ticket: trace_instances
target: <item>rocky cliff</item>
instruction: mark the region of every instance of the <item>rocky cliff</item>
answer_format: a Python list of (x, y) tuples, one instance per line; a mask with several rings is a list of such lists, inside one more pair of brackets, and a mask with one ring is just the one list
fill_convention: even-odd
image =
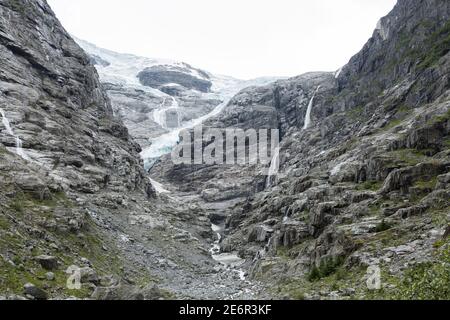
[[(270, 295), (291, 298), (348, 298), (395, 297), (406, 298), (433, 297), (448, 298), (448, 224), (450, 219), (449, 158), (450, 101), (449, 96), (449, 2), (444, 0), (416, 1), (400, 1), (389, 15), (381, 19), (372, 37), (344, 68), (335, 73), (313, 73), (282, 81), (263, 87), (246, 89), (235, 96), (221, 114), (205, 124), (212, 127), (277, 128), (281, 131), (280, 171), (276, 177), (266, 177), (261, 166), (240, 168), (223, 166), (172, 166), (165, 161), (158, 164), (152, 174), (162, 181), (180, 185), (186, 190), (198, 190), (207, 204), (221, 207), (221, 215), (213, 214), (212, 219), (216, 224), (225, 223), (221, 246), (222, 252), (236, 252), (248, 262), (250, 278), (270, 284)], [(371, 266), (381, 268), (383, 291), (368, 291), (366, 269)], [(416, 281), (429, 281), (423, 270), (429, 268), (436, 286), (418, 288)], [(306, 120), (308, 107), (312, 107), (310, 119)]]
[[(109, 99), (101, 87), (95, 68), (91, 65), (88, 57), (64, 30), (45, 1), (2, 1), (0, 3), (0, 105), (3, 125), (0, 129), (1, 220), (0, 263), (2, 270), (0, 278), (0, 292), (4, 294), (22, 294), (24, 282), (30, 282), (37, 285), (46, 280), (45, 269), (50, 272), (47, 286), (53, 290), (51, 294), (61, 295), (68, 294), (64, 285), (64, 269), (73, 264), (86, 268), (85, 272), (94, 272), (93, 265), (98, 268), (110, 259), (110, 254), (103, 253), (99, 238), (100, 233), (90, 215), (96, 203), (102, 208), (117, 206), (118, 194), (133, 193), (144, 199), (154, 196), (154, 191), (142, 168), (142, 162), (139, 157), (140, 147), (130, 139), (127, 129), (114, 117)], [(112, 264), (104, 267), (104, 272), (117, 273)], [(29, 287), (27, 293), (32, 296), (42, 288)], [(51, 265), (45, 265), (43, 256), (51, 261)], [(100, 281), (96, 274), (92, 282)], [(45, 267), (42, 271), (38, 268), (40, 263)]]
[[(177, 74), (167, 73), (173, 64), (150, 75), (151, 82), (139, 82), (138, 74), (155, 65), (164, 65), (157, 61), (105, 51), (88, 45), (89, 57), (67, 34), (44, 0), (0, 0), (0, 107), (2, 122), (0, 131), (0, 299), (91, 298), (95, 299), (236, 298), (340, 299), (357, 298), (449, 298), (449, 251), (450, 189), (449, 2), (444, 0), (400, 0), (390, 14), (382, 19), (364, 48), (336, 73), (316, 72), (244, 89), (204, 121), (204, 127), (253, 129), (270, 128), (281, 130), (280, 170), (267, 177), (268, 166), (174, 165), (166, 155), (159, 159), (150, 172), (155, 188), (150, 184), (139, 155), (140, 146), (148, 147), (147, 135), (155, 139), (171, 132), (175, 124), (170, 113), (186, 103), (196, 110), (196, 98), (201, 98), (201, 110), (181, 122), (203, 116), (224, 99), (206, 102), (205, 97), (228, 95), (239, 86), (233, 79), (220, 78), (222, 92), (215, 92), (215, 75), (198, 75), (213, 82), (212, 93)], [(368, 267), (381, 268), (381, 291), (370, 291), (366, 284)], [(78, 273), (82, 287), (74, 291), (66, 281)], [(202, 72), (185, 64), (176, 72), (197, 74)], [(103, 86), (93, 65), (101, 72)]]
[[(139, 155), (140, 147), (130, 136), (126, 128), (114, 114), (110, 101), (101, 85), (95, 68), (91, 63), (99, 63), (84, 52), (65, 31), (45, 1), (27, 0), (0, 0), (0, 108), (1, 114), (0, 143), (0, 299), (62, 299), (66, 298), (121, 299), (155, 299), (171, 297), (207, 297), (211, 295), (200, 282), (208, 277), (213, 284), (219, 276), (231, 282), (234, 278), (214, 271), (208, 251), (209, 243), (197, 234), (211, 230), (207, 217), (182, 210), (157, 195), (143, 169), (143, 163)], [(228, 290), (214, 289), (214, 296), (231, 294)], [(192, 289), (186, 284), (195, 282)]]

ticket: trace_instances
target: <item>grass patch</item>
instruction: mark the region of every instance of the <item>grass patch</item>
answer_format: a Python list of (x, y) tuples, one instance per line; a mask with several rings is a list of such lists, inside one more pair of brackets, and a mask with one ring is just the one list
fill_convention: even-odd
[(357, 190), (363, 190), (376, 191), (380, 190), (383, 185), (383, 182), (377, 181), (367, 181), (363, 183), (362, 183), (357, 186)]
[(434, 177), (428, 180), (417, 181), (414, 186), (422, 190), (432, 190), (436, 187), (437, 181), (437, 177)]
[(392, 226), (383, 219), (382, 222), (381, 222), (376, 226), (375, 231), (377, 233), (383, 232), (388, 230), (392, 228)]
[(17, 198), (16, 197), (10, 205), (10, 208), (17, 213), (23, 213), (24, 211), (24, 204), (22, 199)]
[(398, 126), (402, 123), (403, 119), (396, 119), (391, 121), (382, 129), (385, 130), (389, 130)]
[(400, 150), (392, 151), (387, 154), (393, 159), (393, 160), (401, 163), (402, 165), (407, 166), (414, 166), (422, 162), (426, 161), (428, 157), (421, 152), (415, 149), (402, 149)]
[(450, 120), (450, 111), (449, 109), (446, 113), (441, 115), (435, 116), (430, 120), (427, 124), (431, 126), (438, 123), (442, 123), (447, 121)]
[(7, 218), (2, 216), (0, 216), (0, 229), (3, 230), (7, 230), (10, 226), (10, 224)]
[(436, 262), (422, 263), (407, 270), (401, 280), (396, 289), (392, 295), (392, 298), (398, 300), (450, 300), (450, 248), (447, 242), (447, 247), (439, 254)]
[(418, 65), (418, 70), (423, 70), (436, 64), (439, 60), (442, 57), (450, 51), (450, 22), (447, 22), (444, 27), (437, 31), (433, 33), (427, 41), (432, 46), (427, 52), (426, 56), (423, 57), (423, 61)]
[(363, 115), (364, 107), (362, 106), (358, 106), (360, 107), (353, 108), (347, 111), (346, 114), (348, 118), (352, 120), (356, 120), (361, 119)]
[(318, 267), (314, 265), (307, 277), (308, 281), (313, 282), (330, 276), (337, 272), (338, 269), (344, 264), (345, 260), (342, 256), (337, 258), (330, 258), (322, 260), (322, 261)]

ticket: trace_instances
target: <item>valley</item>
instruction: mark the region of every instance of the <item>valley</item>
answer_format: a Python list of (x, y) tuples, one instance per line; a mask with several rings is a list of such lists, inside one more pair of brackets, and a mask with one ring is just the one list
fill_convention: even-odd
[[(450, 4), (444, 0), (399, 0), (391, 12), (383, 17), (362, 50), (354, 55), (344, 67), (334, 72), (311, 72), (291, 78), (271, 77), (246, 80), (211, 73), (186, 63), (113, 52), (69, 35), (44, 0), (0, 0), (0, 114), (0, 300), (91, 299), (101, 300), (216, 299), (358, 300), (373, 299), (449, 299), (450, 167), (450, 27)], [(212, 128), (222, 134), (226, 143), (226, 129), (278, 129), (281, 144), (270, 154), (271, 164), (175, 164), (170, 153), (179, 144), (182, 131), (193, 132), (201, 126), (203, 133)], [(68, 287), (69, 276), (79, 277), (80, 289)], [(376, 289), (371, 288), (372, 270), (380, 271)], [(203, 152), (210, 145), (192, 140)]]

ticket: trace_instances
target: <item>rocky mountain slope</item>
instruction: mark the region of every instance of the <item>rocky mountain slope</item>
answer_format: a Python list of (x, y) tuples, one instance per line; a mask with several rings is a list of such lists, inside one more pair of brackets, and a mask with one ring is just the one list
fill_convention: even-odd
[[(245, 89), (233, 98), (221, 114), (208, 122), (209, 127), (278, 128), (281, 132), (280, 171), (277, 176), (267, 177), (261, 166), (248, 167), (171, 165), (169, 161), (161, 161), (150, 174), (160, 181), (186, 191), (199, 193), (206, 204), (222, 208), (211, 215), (214, 223), (222, 225), (221, 252), (236, 252), (246, 261), (250, 278), (268, 284), (269, 295), (290, 298), (448, 298), (450, 266), (448, 240), (450, 215), (449, 158), (450, 101), (449, 96), (449, 13), (449, 2), (441, 0), (413, 1), (400, 0), (389, 15), (381, 19), (372, 37), (344, 68), (336, 73), (311, 73), (263, 87)], [(369, 291), (366, 284), (368, 267), (380, 267), (382, 274), (382, 291)], [(308, 105), (312, 107), (311, 118), (307, 120)]]
[[(238, 274), (218, 270), (208, 250), (211, 244), (199, 235), (211, 233), (209, 219), (196, 212), (195, 206), (187, 213), (177, 201), (169, 201), (157, 195), (144, 171), (139, 153), (142, 149), (130, 136), (127, 129), (117, 117), (90, 58), (65, 31), (46, 2), (42, 0), (0, 0), (0, 107), (2, 124), (0, 132), (0, 299), (62, 299), (66, 298), (123, 299), (155, 299), (172, 297), (185, 298), (227, 297), (242, 291)], [(215, 284), (229, 283), (225, 290)], [(78, 280), (80, 287), (74, 287)]]
[[(91, 298), (96, 299), (233, 298), (283, 298), (294, 299), (449, 298), (450, 144), (450, 105), (449, 84), (450, 50), (449, 2), (444, 0), (399, 0), (392, 12), (382, 19), (364, 48), (336, 73), (315, 72), (272, 83), (265, 80), (249, 83), (210, 74), (187, 65), (114, 53), (80, 41), (87, 54), (67, 34), (44, 0), (0, 0), (0, 107), (2, 122), (0, 129), (0, 299)], [(205, 128), (278, 128), (281, 134), (280, 169), (267, 176), (268, 166), (174, 165), (167, 154), (183, 128), (191, 129), (202, 122)], [(380, 267), (382, 290), (370, 291), (366, 285), (368, 267)], [(79, 272), (82, 288), (74, 290), (66, 285), (74, 270)], [(157, 159), (147, 176), (141, 156)]]

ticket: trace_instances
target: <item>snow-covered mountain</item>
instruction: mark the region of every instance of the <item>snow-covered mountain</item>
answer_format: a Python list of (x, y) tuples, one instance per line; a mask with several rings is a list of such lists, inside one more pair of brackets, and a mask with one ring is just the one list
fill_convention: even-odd
[(98, 47), (88, 42), (75, 38), (79, 45), (88, 53), (100, 76), (101, 81), (110, 96), (115, 114), (120, 117), (128, 128), (131, 134), (144, 150), (142, 154), (145, 160), (154, 159), (170, 152), (171, 148), (177, 143), (180, 130), (200, 124), (211, 116), (221, 112), (231, 98), (241, 90), (250, 86), (262, 86), (279, 79), (274, 77), (267, 77), (250, 80), (241, 80), (228, 76), (216, 75), (194, 67), (184, 62), (180, 62), (164, 59), (155, 59), (120, 53)]

